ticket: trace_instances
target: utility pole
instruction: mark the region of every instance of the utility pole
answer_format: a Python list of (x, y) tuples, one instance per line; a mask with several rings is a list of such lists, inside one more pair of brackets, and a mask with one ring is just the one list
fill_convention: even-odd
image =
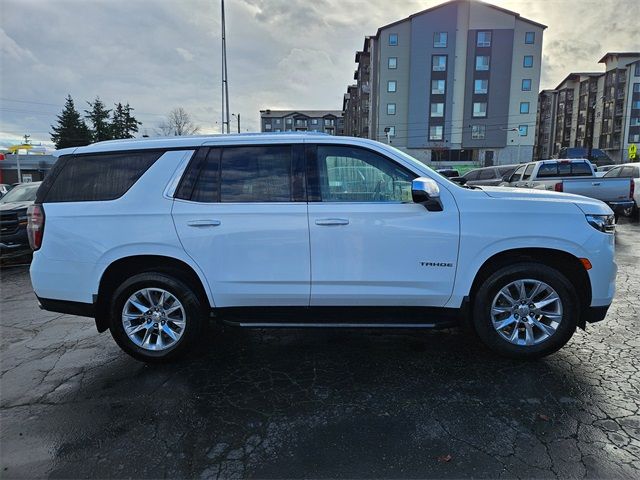
[(226, 37), (225, 14), (225, 9), (224, 0), (221, 0), (221, 18), (222, 40), (222, 133), (225, 134), (225, 124), (226, 126), (226, 133), (230, 133), (229, 97), (228, 86), (227, 58), (226, 55)]

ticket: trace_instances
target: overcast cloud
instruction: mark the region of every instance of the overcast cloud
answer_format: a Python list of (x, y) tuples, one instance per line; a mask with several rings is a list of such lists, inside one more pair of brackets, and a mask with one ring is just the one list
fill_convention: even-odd
[[(0, 0), (0, 145), (12, 144), (27, 132), (36, 141), (49, 141), (49, 130), (69, 93), (80, 110), (97, 95), (109, 105), (119, 101), (131, 103), (143, 125), (141, 132), (152, 133), (168, 111), (180, 105), (190, 112), (203, 133), (220, 132), (220, 0)], [(438, 4), (441, 0), (227, 0), (227, 37), (231, 112), (241, 114), (243, 131), (259, 129), (259, 109), (340, 109), (344, 91), (353, 80), (355, 50), (362, 48), (364, 36), (374, 34), (378, 27)], [(552, 88), (571, 71), (599, 71), (604, 67), (596, 63), (605, 52), (640, 50), (636, 27), (627, 22), (640, 17), (640, 0), (493, 0), (489, 1), (548, 26), (544, 36), (542, 88)]]

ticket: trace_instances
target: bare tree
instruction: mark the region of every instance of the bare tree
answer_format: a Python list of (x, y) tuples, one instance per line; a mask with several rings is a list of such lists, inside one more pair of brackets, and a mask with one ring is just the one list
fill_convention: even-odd
[(159, 124), (157, 130), (157, 134), (165, 136), (173, 136), (192, 135), (198, 133), (200, 127), (194, 124), (189, 113), (183, 107), (179, 107), (174, 109), (168, 114), (167, 119)]

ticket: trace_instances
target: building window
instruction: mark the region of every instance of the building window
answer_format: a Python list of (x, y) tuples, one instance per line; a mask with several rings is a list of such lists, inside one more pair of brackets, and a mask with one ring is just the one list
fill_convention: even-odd
[(388, 129), (388, 135), (391, 137), (395, 137), (396, 133), (396, 129), (395, 126), (389, 126)]
[(272, 129), (272, 125), (270, 123), (266, 123), (268, 124), (265, 124), (265, 130), (270, 130)]
[(533, 66), (533, 56), (529, 55), (525, 55), (523, 61), (523, 67), (526, 68), (532, 68)]
[(392, 34), (389, 34), (389, 40), (388, 42), (389, 46), (397, 46), (398, 44), (398, 35), (394, 33), (390, 33)]
[(629, 138), (629, 143), (640, 143), (640, 134), (638, 134), (630, 133)]
[(525, 44), (534, 44), (535, 40), (535, 32), (526, 32), (525, 35)]
[(491, 46), (491, 42), (492, 32), (490, 31), (481, 31), (477, 32), (477, 47), (489, 47)]
[(474, 102), (473, 105), (473, 117), (486, 117), (487, 115), (487, 103), (485, 102)]
[(396, 113), (396, 104), (394, 103), (388, 103), (387, 106), (387, 114), (390, 115), (395, 115)]
[(286, 120), (286, 124), (288, 125), (292, 125), (292, 118), (287, 118)]
[(444, 103), (431, 103), (431, 117), (443, 117), (444, 115)]
[(488, 92), (488, 79), (476, 79), (474, 82), (474, 93), (477, 94), (487, 94)]
[(324, 121), (324, 125), (327, 126), (334, 126), (335, 124), (335, 120), (333, 119), (325, 119)]
[(388, 68), (391, 69), (397, 69), (397, 57), (389, 57), (388, 60)]
[(528, 114), (530, 110), (530, 103), (528, 102), (521, 102), (520, 105), (520, 114)]
[(490, 60), (489, 56), (476, 56), (476, 70), (479, 71), (485, 71), (489, 70), (489, 64)]
[(299, 126), (303, 126), (305, 125), (305, 121), (301, 119), (297, 119), (296, 121), (296, 125)]
[(472, 139), (485, 139), (486, 133), (486, 126), (484, 125), (472, 125)]
[(318, 123), (318, 119), (312, 119), (311, 123), (313, 124), (311, 125), (317, 125)]
[(532, 80), (530, 79), (523, 79), (522, 82), (521, 90), (524, 91), (531, 91), (532, 85)]
[(432, 58), (432, 70), (435, 71), (446, 71), (447, 57), (448, 56), (442, 55), (434, 55)]
[(634, 83), (633, 88), (633, 92), (635, 93), (639, 93), (640, 91), (640, 83)]
[(397, 82), (394, 80), (389, 80), (387, 86), (387, 91), (390, 92), (396, 92), (397, 88)]
[(436, 48), (446, 48), (447, 46), (447, 42), (448, 36), (447, 32), (435, 32), (434, 34), (434, 38), (433, 47)]
[(631, 109), (640, 109), (640, 100), (636, 101), (634, 101), (633, 100)]
[(519, 125), (518, 130), (519, 135), (522, 136), (527, 136), (528, 134), (528, 125)]
[(277, 132), (281, 132), (281, 129), (278, 128), (273, 131)]
[(635, 64), (634, 71), (634, 76), (639, 77), (640, 77), (640, 62), (638, 62)]
[(640, 117), (632, 117), (630, 120), (630, 126), (640, 126)]
[(280, 125), (281, 123), (281, 119), (275, 119), (275, 125)]
[(445, 90), (446, 82), (445, 80), (432, 80), (431, 83), (431, 93), (434, 94), (445, 94)]
[(443, 138), (443, 126), (439, 125), (433, 125), (435, 126), (430, 126), (429, 133), (429, 140), (433, 141), (442, 140)]

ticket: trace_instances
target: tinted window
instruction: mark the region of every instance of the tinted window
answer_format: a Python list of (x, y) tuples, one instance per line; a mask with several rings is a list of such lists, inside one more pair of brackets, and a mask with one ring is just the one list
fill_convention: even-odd
[(548, 163), (546, 164), (541, 164), (538, 171), (537, 176), (538, 178), (551, 177), (558, 177), (558, 163)]
[(609, 178), (614, 177), (618, 177), (622, 169), (621, 167), (617, 167), (610, 169), (603, 177)]
[[(197, 181), (194, 185), (191, 200), (199, 202), (205, 202), (210, 203), (219, 201), (220, 155), (222, 150), (218, 149), (211, 149), (206, 156), (206, 161), (202, 163), (198, 173)], [(207, 150), (203, 149), (202, 157)], [(194, 160), (199, 160), (199, 157)]]
[(160, 151), (115, 152), (98, 154), (65, 156), (60, 158), (43, 183), (38, 193), (37, 202), (65, 202), (113, 200), (122, 196), (164, 152)]
[(498, 170), (501, 177), (504, 177), (505, 175), (509, 175), (513, 173), (515, 171), (515, 167), (499, 167)]
[(482, 180), (487, 180), (494, 179), (495, 177), (495, 173), (494, 169), (490, 168), (489, 169), (485, 169), (480, 171), (480, 174), (479, 179)]
[(571, 164), (571, 175), (576, 176), (589, 176), (593, 175), (591, 166), (586, 162), (576, 162)]
[(531, 175), (535, 167), (535, 164), (531, 164), (527, 166), (523, 176), (522, 179), (523, 180), (529, 180), (531, 177)]
[(222, 153), (221, 166), (220, 202), (288, 202), (292, 200), (291, 190), (291, 145), (274, 145), (272, 146), (253, 146), (225, 148)]
[(417, 176), (389, 159), (368, 150), (343, 146), (319, 145), (317, 151), (317, 163), (321, 196), (323, 202), (412, 202), (411, 182)]
[(631, 166), (624, 166), (621, 170), (620, 177), (629, 178), (633, 178), (634, 176), (634, 168)]
[(466, 179), (469, 181), (477, 180), (479, 178), (481, 170), (474, 170), (465, 174), (464, 177)]

